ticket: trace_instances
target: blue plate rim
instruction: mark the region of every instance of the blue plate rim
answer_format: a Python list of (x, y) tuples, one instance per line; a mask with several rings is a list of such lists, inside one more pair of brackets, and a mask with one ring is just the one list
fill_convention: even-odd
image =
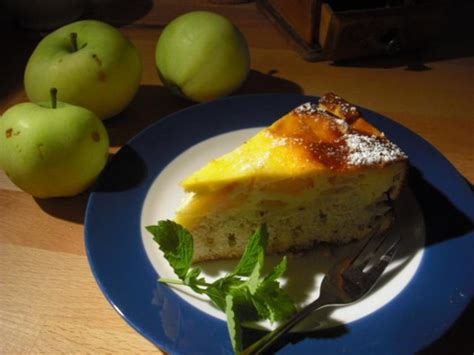
[[(433, 146), (417, 134), (405, 127), (375, 112), (360, 108), (367, 119), (379, 126), (383, 122), (384, 130), (390, 138), (397, 135), (406, 136), (417, 143), (417, 147), (425, 156), (427, 152), (431, 162), (435, 162), (434, 167), (422, 163), (418, 152), (409, 153), (412, 162), (421, 163), (415, 165), (423, 173), (425, 177), (438, 188), (443, 187), (442, 192), (464, 213), (472, 220), (474, 212), (469, 196), (470, 188), (462, 176), (448, 160)], [(110, 279), (104, 279), (101, 262), (94, 250), (97, 246), (97, 235), (93, 227), (97, 224), (97, 208), (111, 197), (110, 192), (92, 191), (88, 201), (85, 220), (85, 240), (87, 256), (93, 273), (100, 288), (115, 310), (135, 329), (149, 340), (167, 351), (175, 353), (188, 352), (175, 342), (163, 339), (161, 332), (157, 337), (156, 330), (150, 329), (150, 324), (138, 324), (117, 302), (118, 295), (110, 288)], [(160, 129), (165, 129), (180, 117), (192, 116), (195, 112), (214, 105), (227, 106), (231, 103), (239, 102), (248, 111), (245, 105), (250, 102), (254, 104), (260, 101), (270, 102), (274, 105), (289, 105), (285, 102), (299, 102), (314, 101), (319, 97), (296, 94), (255, 94), (234, 96), (192, 106), (169, 115), (146, 128), (130, 140), (126, 146), (134, 148), (141, 154), (147, 150), (140, 151), (141, 143), (144, 138)], [(434, 328), (429, 336), (398, 343), (400, 350), (412, 349), (415, 343), (420, 348), (427, 345), (446, 330), (467, 305), (467, 300), (474, 296), (474, 286), (464, 285), (464, 298), (456, 298), (449, 310), (440, 316), (443, 326)], [(353, 338), (371, 334), (367, 321), (383, 324), (384, 318), (381, 313), (393, 315), (395, 307), (401, 310), (406, 308), (406, 297), (416, 297), (413, 287), (409, 286), (380, 312), (375, 313), (358, 321), (350, 323), (350, 332)], [(460, 246), (458, 244), (474, 246), (474, 235), (471, 231), (462, 237), (450, 241), (450, 245), (435, 245), (425, 251), (420, 267), (410, 285), (426, 281), (420, 279), (420, 274), (429, 272), (434, 264), (429, 260), (437, 260), (440, 254), (446, 253), (447, 248), (458, 250)], [(319, 341), (311, 339), (284, 347), (281, 352), (303, 351), (315, 348), (330, 352), (336, 350), (332, 342), (325, 339)], [(445, 186), (437, 179), (440, 169), (448, 174), (452, 186)], [(222, 353), (228, 353), (230, 342), (225, 338), (224, 346), (213, 349)], [(176, 301), (172, 292), (164, 288), (156, 292)], [(221, 328), (225, 328), (224, 322), (203, 314), (209, 323), (219, 323)], [(358, 345), (344, 335), (341, 339), (355, 350)], [(183, 311), (195, 313), (191, 305), (180, 305)], [(121, 148), (109, 164), (120, 157)], [(412, 322), (410, 328), (419, 323), (414, 319), (408, 319)], [(142, 190), (147, 186), (141, 186), (142, 205), (145, 195)], [(379, 345), (374, 344), (367, 349), (377, 350)], [(220, 336), (226, 335), (226, 328), (225, 332), (215, 331)], [(384, 326), (387, 332), (395, 328)], [(233, 131), (224, 129), (221, 133)], [(175, 157), (171, 156), (165, 165)], [(404, 145), (394, 140), (406, 150)], [(194, 144), (189, 144), (183, 151)], [(142, 256), (147, 256), (142, 249)], [(240, 128), (247, 128), (253, 126), (244, 126)], [(208, 138), (216, 134), (209, 134)], [(139, 209), (141, 216), (141, 205)], [(437, 295), (438, 299), (443, 297)]]

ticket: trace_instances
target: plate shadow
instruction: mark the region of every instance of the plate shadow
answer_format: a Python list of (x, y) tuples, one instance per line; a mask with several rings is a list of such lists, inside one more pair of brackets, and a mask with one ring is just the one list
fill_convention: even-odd
[(427, 238), (425, 244), (431, 245), (464, 235), (474, 230), (474, 224), (472, 220), (461, 211), (441, 192), (427, 181), (419, 170), (411, 166), (409, 173), (409, 179), (408, 183), (422, 209), (424, 217)]
[(472, 354), (474, 347), (474, 339), (472, 335), (472, 330), (474, 327), (474, 300), (471, 300), (469, 304), (462, 314), (455, 323), (449, 329), (444, 335), (430, 345), (419, 352), (419, 355), (441, 355), (453, 353), (453, 349), (458, 354)]

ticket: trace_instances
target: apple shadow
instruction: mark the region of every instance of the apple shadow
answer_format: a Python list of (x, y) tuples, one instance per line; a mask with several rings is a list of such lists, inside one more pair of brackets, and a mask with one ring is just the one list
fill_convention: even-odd
[(111, 146), (122, 146), (144, 129), (164, 117), (179, 110), (187, 107), (193, 104), (192, 102), (175, 96), (164, 86), (146, 85), (141, 85), (132, 101), (124, 111), (104, 122), (108, 132)]
[(86, 208), (89, 195), (89, 191), (86, 191), (74, 197), (60, 197), (44, 199), (34, 197), (34, 199), (37, 204), (43, 211), (52, 216), (78, 224), (83, 224), (84, 222)]
[(121, 26), (130, 24), (143, 17), (150, 12), (154, 5), (154, 0), (136, 0), (132, 1), (126, 0), (89, 0), (86, 9), (82, 18), (94, 19), (106, 22), (116, 26)]
[(125, 145), (120, 150), (120, 151), (111, 158), (107, 166), (100, 175), (91, 190), (95, 192), (118, 192), (128, 190), (140, 185), (144, 180), (148, 173), (148, 171), (145, 163), (139, 154), (129, 145)]
[(301, 86), (287, 79), (276, 76), (279, 72), (277, 70), (273, 69), (266, 73), (257, 70), (251, 69), (247, 78), (247, 79), (239, 90), (234, 95), (263, 93), (296, 93), (303, 94), (304, 92)]

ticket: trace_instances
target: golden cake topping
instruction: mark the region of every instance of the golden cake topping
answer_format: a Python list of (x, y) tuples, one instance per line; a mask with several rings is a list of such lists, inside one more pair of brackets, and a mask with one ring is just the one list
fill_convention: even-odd
[[(182, 185), (188, 192), (205, 193), (216, 191), (233, 182), (252, 184), (254, 180), (265, 181), (291, 179), (300, 176), (308, 176), (316, 171), (333, 170), (337, 171), (361, 169), (372, 166), (383, 166), (407, 159), (406, 155), (394, 144), (389, 141), (385, 136), (362, 117), (357, 109), (339, 109), (333, 105), (333, 112), (356, 112), (350, 116), (353, 121), (342, 118), (314, 103), (307, 103), (301, 105), (258, 133), (236, 149), (210, 162), (192, 175), (183, 180)], [(321, 101), (336, 103), (336, 98), (330, 100), (323, 97)]]

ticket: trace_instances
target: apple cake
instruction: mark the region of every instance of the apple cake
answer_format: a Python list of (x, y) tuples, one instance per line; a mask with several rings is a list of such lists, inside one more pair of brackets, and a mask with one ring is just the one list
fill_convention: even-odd
[(343, 243), (387, 230), (394, 221), (393, 202), (399, 194), (407, 173), (408, 161), (406, 154), (380, 131), (364, 119), (357, 108), (332, 92), (321, 97), (318, 104), (306, 103), (296, 108), (254, 136), (234, 150), (212, 161), (185, 179), (181, 184), (187, 194), (175, 217), (175, 221), (189, 230), (194, 238), (194, 261), (240, 257), (243, 252), (249, 237), (259, 225), (266, 223), (269, 232), (268, 253), (278, 253), (312, 248), (317, 242)]

